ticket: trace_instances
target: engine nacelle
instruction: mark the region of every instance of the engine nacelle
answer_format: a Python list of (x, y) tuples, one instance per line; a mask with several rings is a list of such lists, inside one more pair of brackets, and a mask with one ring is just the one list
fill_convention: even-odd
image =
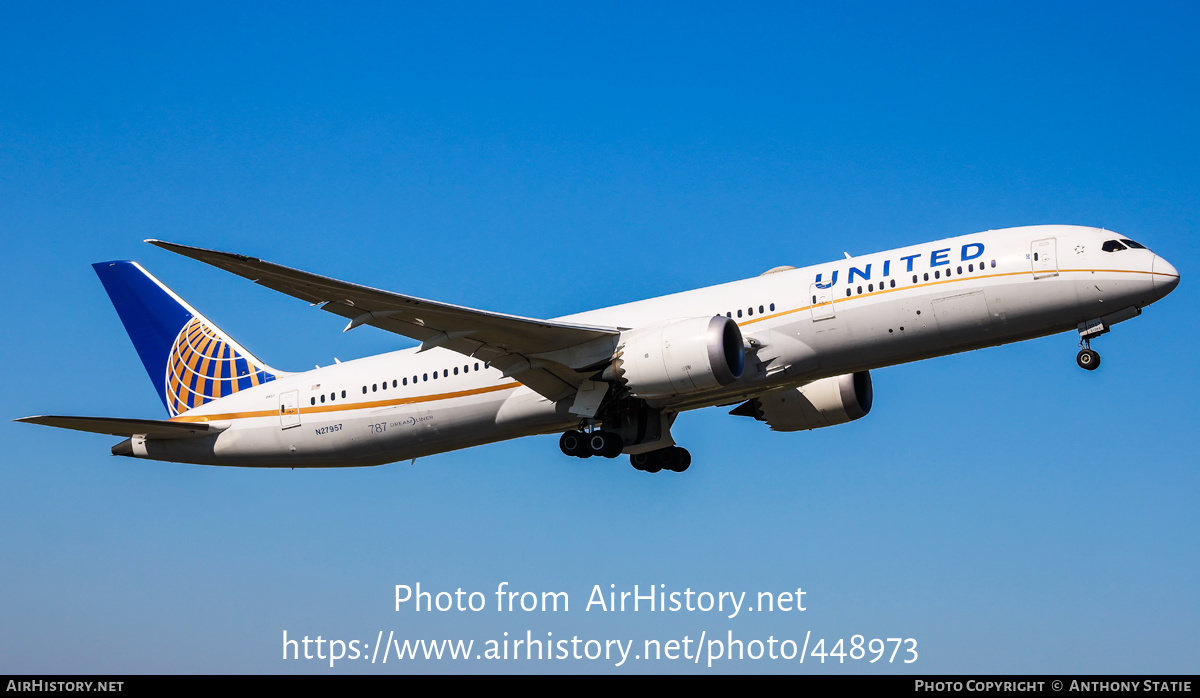
[(801, 387), (767, 394), (751, 400), (735, 409), (731, 414), (750, 416), (767, 423), (773, 431), (791, 431), (808, 430), (844, 423), (858, 419), (869, 413), (873, 399), (873, 390), (869, 372), (864, 371), (819, 380)]
[(619, 346), (607, 375), (625, 385), (634, 397), (649, 398), (691, 394), (728, 385), (742, 376), (745, 363), (743, 339), (737, 324), (729, 317), (711, 317), (682, 319), (622, 333)]

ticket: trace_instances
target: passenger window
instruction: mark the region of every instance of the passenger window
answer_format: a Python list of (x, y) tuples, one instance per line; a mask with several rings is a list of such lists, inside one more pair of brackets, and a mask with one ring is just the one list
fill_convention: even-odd
[(957, 272), (960, 276), (963, 273), (962, 270), (961, 266), (960, 266), (956, 268), (956, 274)]
[(455, 376), (459, 374), (459, 370), (457, 366), (456, 366), (453, 371)]
[(846, 292), (846, 296), (848, 297), (852, 295), (852, 290), (849, 288), (847, 288)]
[(991, 260), (990, 265), (993, 269), (994, 268), (996, 267), (996, 262), (995, 260)]
[(748, 316), (750, 316), (752, 317), (754, 313), (754, 311), (753, 307), (752, 307), (747, 310)]
[(479, 364), (477, 361), (474, 365), (474, 370), (477, 371), (479, 370)]
[(422, 375), (424, 381), (428, 381), (428, 374), (426, 373)]
[(775, 310), (775, 305), (773, 302), (769, 307), (772, 312), (776, 311)]
[(323, 403), (325, 402), (325, 396), (322, 394), (320, 397), (320, 402)]
[(892, 280), (890, 280), (889, 284), (891, 288), (895, 288), (896, 284), (896, 282), (893, 278)]
[(364, 385), (362, 389), (362, 393), (366, 395), (368, 391), (367, 386)]
[(449, 374), (449, 370), (447, 369), (443, 369), (443, 377), (448, 377)]
[[(311, 397), (310, 399), (310, 403), (311, 405), (315, 405), (316, 403), (316, 399), (315, 397)], [(282, 411), (282, 406), (281, 409)]]
[(398, 383), (394, 378), (392, 382), (392, 387), (394, 388), (398, 387)]
[(346, 392), (347, 391), (343, 390), (341, 392), (341, 396), (344, 400), (346, 397)]
[(936, 270), (935, 273), (935, 279), (941, 278), (940, 277), (940, 270)]
[(928, 273), (924, 273), (924, 277), (923, 275), (924, 281), (929, 281), (929, 275)]
[(760, 315), (764, 313), (764, 307), (760, 305), (758, 309)]
[(863, 292), (863, 288), (860, 286), (858, 286), (857, 289), (857, 294), (860, 294), (860, 296)]
[(743, 314), (741, 310), (739, 309), (737, 312), (737, 317), (740, 318), (741, 318)]
[(377, 386), (376, 384), (372, 384), (371, 388), (372, 392), (376, 392), (377, 390)]

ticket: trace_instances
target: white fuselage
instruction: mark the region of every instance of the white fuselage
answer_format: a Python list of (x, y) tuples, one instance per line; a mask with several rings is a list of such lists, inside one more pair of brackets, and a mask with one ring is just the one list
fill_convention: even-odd
[[(1179, 282), (1175, 268), (1145, 248), (1103, 252), (1102, 243), (1121, 236), (1100, 229), (1070, 226), (1034, 226), (981, 233), (822, 264), (577, 314), (558, 320), (633, 329), (673, 319), (727, 315), (736, 320), (748, 344), (745, 372), (732, 384), (702, 393), (652, 400), (652, 406), (673, 412), (733, 402), (819, 379), (1076, 329), (1082, 323), (1108, 316), (1113, 323), (1162, 297)], [(521, 436), (567, 430), (581, 423), (564, 402), (554, 403), (477, 360), (441, 348), (419, 353), (412, 348), (284, 376), (272, 382), (213, 401), (176, 417), (174, 421), (205, 422), (222, 431), (211, 437), (181, 440), (133, 440), (133, 455), (155, 459), (226, 465), (305, 467), (370, 465), (414, 458)]]

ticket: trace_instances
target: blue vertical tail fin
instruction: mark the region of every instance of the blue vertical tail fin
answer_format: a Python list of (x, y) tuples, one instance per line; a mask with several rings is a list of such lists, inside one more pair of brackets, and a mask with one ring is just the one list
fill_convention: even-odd
[(93, 265), (121, 319), (169, 415), (173, 417), (211, 401), (275, 379), (284, 374), (264, 364), (209, 321), (134, 261), (109, 261)]

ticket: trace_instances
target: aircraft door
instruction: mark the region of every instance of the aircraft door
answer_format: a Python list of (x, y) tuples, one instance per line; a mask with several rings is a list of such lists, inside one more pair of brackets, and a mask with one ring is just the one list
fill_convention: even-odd
[(1056, 238), (1049, 238), (1032, 242), (1030, 258), (1035, 279), (1057, 276), (1058, 270), (1056, 256)]
[(835, 317), (835, 312), (833, 296), (830, 288), (821, 288), (814, 282), (810, 287), (809, 299), (811, 303), (811, 310), (813, 322), (831, 318)]
[(300, 416), (298, 404), (298, 391), (294, 390), (280, 394), (279, 409), (281, 428), (286, 429), (298, 426), (300, 425)]

